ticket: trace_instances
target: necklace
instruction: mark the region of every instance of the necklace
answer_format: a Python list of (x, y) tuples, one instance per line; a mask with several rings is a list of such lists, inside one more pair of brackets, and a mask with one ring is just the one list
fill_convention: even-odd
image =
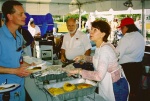
[(104, 40), (99, 47), (100, 49), (104, 43)]

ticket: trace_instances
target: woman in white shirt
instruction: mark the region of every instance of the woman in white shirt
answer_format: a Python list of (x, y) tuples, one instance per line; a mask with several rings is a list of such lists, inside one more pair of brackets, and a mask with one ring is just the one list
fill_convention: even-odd
[(41, 38), (41, 31), (39, 27), (40, 26), (35, 25), (33, 18), (31, 18), (28, 24), (28, 29), (31, 34), (34, 38)]
[(121, 67), (118, 63), (118, 59), (117, 54), (114, 47), (109, 43), (106, 42), (108, 41), (107, 39), (110, 34), (111, 30), (111, 29), (108, 23), (104, 21), (100, 20), (99, 21), (95, 21), (90, 25), (92, 25), (90, 33), (90, 39), (96, 43), (96, 48), (94, 56), (84, 56), (86, 55), (77, 56), (74, 60), (77, 62), (81, 61), (79, 60), (84, 60), (84, 61), (93, 63), (94, 67), (95, 70), (93, 71), (79, 69), (69, 70), (70, 71), (65, 70), (69, 73), (69, 75), (79, 74), (85, 79), (93, 80), (98, 82), (99, 90), (98, 94), (106, 101), (127, 101), (127, 98), (129, 93), (128, 86), (129, 88), (127, 80), (126, 81), (125, 76)]

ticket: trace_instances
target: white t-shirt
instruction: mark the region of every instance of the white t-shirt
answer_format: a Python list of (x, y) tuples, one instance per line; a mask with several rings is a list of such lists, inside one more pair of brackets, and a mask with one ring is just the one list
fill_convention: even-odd
[(87, 35), (79, 31), (78, 30), (72, 38), (69, 33), (65, 34), (63, 39), (63, 43), (61, 49), (65, 49), (65, 54), (67, 59), (71, 60), (75, 58), (76, 56), (80, 55), (84, 55), (87, 50), (91, 48), (91, 44), (89, 39), (88, 39)]
[(119, 53), (120, 54), (119, 57), (119, 62), (120, 64), (132, 62), (141, 62), (143, 58), (145, 49), (145, 43), (144, 38), (137, 30), (136, 32), (126, 33), (120, 40), (117, 47), (116, 48), (116, 49)]
[(31, 27), (28, 28), (29, 31), (33, 37), (38, 33), (41, 33), (40, 28), (36, 25), (35, 24), (35, 28)]

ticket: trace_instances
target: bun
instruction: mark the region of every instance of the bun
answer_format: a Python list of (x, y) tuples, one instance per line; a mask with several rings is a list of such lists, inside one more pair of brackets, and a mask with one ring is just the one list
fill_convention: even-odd
[(66, 82), (63, 86), (63, 89), (66, 91), (71, 91), (75, 89), (75, 85), (67, 82), (67, 84)]
[(77, 87), (78, 89), (82, 89), (91, 87), (93, 85), (84, 83), (83, 84), (79, 84)]
[(52, 95), (56, 95), (63, 94), (64, 93), (63, 89), (59, 88), (57, 88), (51, 87), (53, 88), (49, 88), (48, 90)]

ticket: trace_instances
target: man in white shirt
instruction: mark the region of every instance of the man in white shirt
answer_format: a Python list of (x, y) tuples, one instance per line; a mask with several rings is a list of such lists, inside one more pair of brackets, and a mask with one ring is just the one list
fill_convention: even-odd
[(69, 32), (68, 33), (64, 35), (63, 41), (61, 49), (61, 60), (62, 62), (66, 62), (66, 60), (73, 60), (76, 56), (81, 55), (85, 55), (89, 56), (91, 52), (91, 45), (90, 41), (87, 36), (87, 35), (77, 30), (76, 20), (72, 18), (71, 18), (67, 20), (66, 24)]

